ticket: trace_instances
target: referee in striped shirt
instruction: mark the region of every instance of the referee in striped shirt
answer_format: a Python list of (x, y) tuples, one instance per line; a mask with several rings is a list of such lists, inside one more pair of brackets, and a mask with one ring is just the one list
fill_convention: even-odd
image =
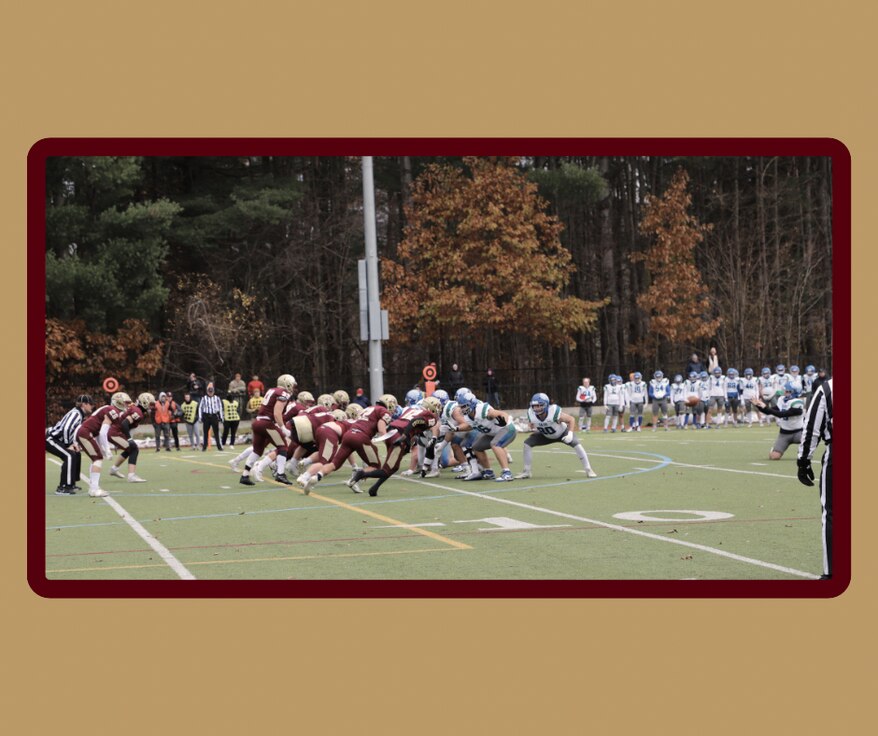
[(832, 389), (833, 379), (822, 382), (813, 395), (805, 417), (801, 443), (799, 447), (798, 460), (798, 480), (805, 485), (813, 486), (815, 477), (811, 465), (811, 459), (821, 439), (826, 446), (822, 461), (819, 483), (822, 513), (823, 574), (820, 579), (830, 579), (832, 574), (832, 419)]
[(59, 486), (55, 491), (56, 495), (74, 495), (77, 488), (76, 482), (80, 476), (80, 449), (76, 442), (76, 435), (84, 417), (92, 413), (94, 406), (93, 399), (87, 395), (80, 395), (76, 400), (74, 408), (67, 412), (61, 420), (46, 432), (46, 451), (61, 459), (61, 469)]
[(202, 451), (206, 451), (208, 439), (208, 429), (212, 429), (212, 435), (216, 443), (218, 453), (223, 451), (221, 438), (219, 428), (219, 424), (222, 418), (222, 404), (220, 398), (216, 395), (214, 384), (208, 383), (206, 390), (206, 394), (199, 400), (198, 417), (202, 422), (203, 426), (203, 442)]

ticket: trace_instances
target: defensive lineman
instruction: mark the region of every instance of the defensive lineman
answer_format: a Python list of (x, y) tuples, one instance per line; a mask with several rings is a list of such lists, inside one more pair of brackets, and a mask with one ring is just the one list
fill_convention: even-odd
[(571, 415), (565, 413), (556, 404), (551, 404), (548, 396), (544, 393), (537, 393), (532, 397), (528, 411), (528, 419), (536, 430), (523, 444), (524, 467), (522, 472), (515, 476), (518, 479), (532, 478), (532, 447), (561, 442), (573, 448), (582, 463), (584, 471), (589, 478), (598, 477), (590, 465), (587, 453), (574, 432), (575, 420)]

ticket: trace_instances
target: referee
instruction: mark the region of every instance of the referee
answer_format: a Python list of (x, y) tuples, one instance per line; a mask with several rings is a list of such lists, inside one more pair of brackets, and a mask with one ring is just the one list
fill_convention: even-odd
[(87, 395), (80, 395), (77, 399), (74, 406), (59, 422), (46, 432), (46, 451), (60, 458), (62, 463), (59, 486), (55, 491), (56, 495), (74, 495), (79, 486), (75, 484), (80, 476), (80, 449), (76, 442), (76, 435), (84, 417), (92, 413), (94, 406), (93, 399)]
[(202, 421), (203, 429), (203, 442), (202, 451), (206, 451), (208, 440), (208, 430), (212, 428), (212, 433), (217, 446), (217, 452), (223, 452), (222, 443), (219, 428), (219, 424), (222, 417), (222, 404), (220, 399), (215, 393), (215, 388), (212, 383), (208, 383), (206, 390), (206, 395), (199, 400), (198, 417)]
[(805, 417), (802, 438), (798, 455), (798, 480), (806, 486), (814, 486), (814, 473), (811, 467), (811, 458), (821, 438), (826, 446), (822, 461), (820, 477), (820, 496), (822, 513), (823, 574), (820, 579), (830, 579), (832, 574), (832, 454), (831, 450), (832, 434), (832, 396), (833, 378), (819, 385), (813, 396)]

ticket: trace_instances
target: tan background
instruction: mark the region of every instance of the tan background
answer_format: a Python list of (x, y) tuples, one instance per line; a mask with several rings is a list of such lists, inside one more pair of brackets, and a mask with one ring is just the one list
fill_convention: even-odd
[[(24, 365), (25, 227), (26, 150), (40, 137), (77, 136), (833, 136), (846, 143), (853, 157), (854, 335), (867, 333), (857, 310), (875, 309), (866, 291), (876, 269), (866, 220), (876, 201), (875, 11), (861, 3), (735, 2), (444, 2), (298, 3), (308, 10), (278, 9), (271, 2), (29, 3), (0, 27), (0, 66), (4, 79), (2, 155), (2, 250), (8, 278), (2, 299), (14, 359), (3, 370), (12, 418), (24, 408), (18, 390), (43, 367)], [(872, 732), (876, 655), (876, 498), (865, 461), (854, 467), (854, 580), (847, 593), (837, 600), (769, 601), (318, 601), (42, 600), (26, 587), (24, 471), (6, 424), (3, 429), (5, 459), (0, 596), (4, 610), (0, 697), (9, 734), (278, 733), (306, 729), (320, 733), (765, 733)], [(853, 458), (864, 456), (873, 416), (859, 414)], [(875, 364), (872, 338), (856, 342), (858, 373)]]

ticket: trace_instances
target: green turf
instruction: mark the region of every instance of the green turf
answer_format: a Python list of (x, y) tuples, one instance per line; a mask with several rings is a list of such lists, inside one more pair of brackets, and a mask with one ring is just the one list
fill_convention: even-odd
[[(349, 474), (343, 470), (318, 485), (311, 496), (270, 481), (248, 489), (228, 467), (231, 452), (142, 452), (137, 472), (149, 482), (135, 485), (103, 474), (102, 487), (198, 579), (797, 579), (822, 572), (818, 491), (796, 482), (794, 450), (777, 463), (766, 459), (777, 430), (755, 427), (621, 434), (579, 433), (599, 477), (587, 480), (573, 451), (559, 443), (534, 450), (533, 478), (506, 483), (456, 481), (449, 469), (435, 479), (392, 478), (375, 498), (352, 493), (343, 483)], [(54, 496), (58, 468), (47, 459), (46, 571), (48, 579), (175, 579), (178, 575), (100, 498)], [(680, 511), (724, 512), (731, 518), (702, 522)], [(621, 520), (614, 513), (652, 511), (660, 520)], [(522, 468), (522, 433), (512, 447), (514, 474)], [(632, 529), (651, 536), (637, 535), (603, 525)], [(713, 552), (719, 551), (750, 559), (732, 559)], [(672, 541), (690, 543), (707, 549), (683, 546)]]

